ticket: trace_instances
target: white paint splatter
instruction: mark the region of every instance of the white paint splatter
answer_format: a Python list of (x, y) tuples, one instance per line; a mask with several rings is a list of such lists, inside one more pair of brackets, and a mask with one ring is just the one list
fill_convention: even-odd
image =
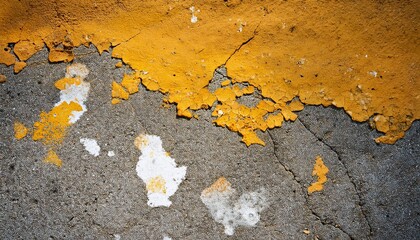
[(378, 74), (376, 71), (369, 71), (368, 73), (374, 77), (376, 78)]
[(199, 13), (201, 11), (198, 9), (196, 10), (194, 6), (192, 6), (188, 9), (190, 9), (192, 15), (191, 18), (191, 23), (196, 23), (198, 20), (197, 15), (196, 17), (195, 13)]
[(163, 240), (172, 240), (172, 238), (167, 236), (165, 236), (164, 235)]
[(92, 155), (96, 157), (97, 156), (99, 156), (100, 148), (100, 147), (95, 139), (83, 138), (81, 138), (80, 141), (84, 146), (86, 151), (87, 151)]
[(110, 157), (111, 157), (115, 156), (115, 152), (113, 151), (108, 151), (107, 155)]
[(73, 123), (77, 122), (87, 109), (86, 105), (83, 103), (87, 100), (90, 87), (90, 83), (82, 81), (89, 73), (89, 71), (85, 65), (80, 63), (75, 63), (67, 67), (65, 77), (68, 78), (76, 78), (81, 80), (81, 84), (66, 84), (65, 89), (60, 91), (60, 101), (54, 105), (57, 106), (64, 102), (71, 103), (69, 102), (74, 102), (78, 104), (82, 107), (82, 111), (73, 111), (69, 117), (69, 122), (73, 124)]
[(236, 190), (232, 188), (230, 183), (223, 177), (221, 177), (211, 186), (203, 191), (201, 195), (201, 199), (210, 212), (215, 221), (224, 225), (225, 229), (225, 234), (229, 235), (233, 235), (236, 227), (240, 226), (253, 227), (259, 222), (260, 218), (259, 213), (268, 207), (268, 201), (266, 195), (266, 190), (263, 188), (257, 191), (243, 194), (237, 199)]
[(148, 192), (148, 206), (155, 207), (164, 206), (169, 207), (172, 203), (169, 199), (177, 190), (180, 183), (184, 180), (186, 173), (186, 167), (184, 166), (178, 167), (174, 159), (170, 157), (168, 153), (163, 149), (161, 140), (159, 136), (151, 135), (141, 135), (135, 139), (135, 145), (142, 153), (136, 167), (136, 172), (146, 185), (146, 188)]

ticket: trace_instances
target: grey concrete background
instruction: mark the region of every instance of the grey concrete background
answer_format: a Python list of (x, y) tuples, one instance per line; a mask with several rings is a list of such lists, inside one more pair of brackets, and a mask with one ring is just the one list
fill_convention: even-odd
[[(131, 71), (126, 67), (115, 69), (116, 61), (107, 52), (100, 56), (93, 48), (77, 48), (75, 62), (85, 63), (91, 72), (86, 80), (92, 84), (87, 104), (88, 110), (77, 123), (70, 127), (64, 142), (58, 152), (63, 161), (62, 169), (42, 162), (47, 150), (41, 143), (32, 141), (30, 136), (18, 141), (13, 138), (13, 121), (18, 120), (29, 126), (39, 119), (39, 113), (43, 110), (49, 111), (59, 99), (59, 92), (52, 83), (64, 76), (66, 64), (48, 64), (46, 49), (28, 60), (28, 67), (16, 76), (11, 67), (0, 66), (0, 73), (7, 75), (8, 81), (0, 86), (0, 239), (115, 239), (116, 233), (123, 239), (162, 239), (165, 235), (175, 239), (420, 239), (419, 172), (420, 155), (419, 122), (415, 122), (405, 138), (392, 145), (376, 145), (373, 140), (379, 134), (370, 129), (366, 123), (355, 123), (340, 109), (307, 106), (300, 114), (297, 121), (259, 135), (268, 145), (245, 147), (237, 134), (212, 125), (211, 111), (198, 111), (200, 120), (177, 118), (174, 106), (168, 109), (161, 107), (163, 94), (146, 91), (142, 86), (139, 93), (130, 96), (129, 100), (115, 106), (110, 104), (111, 84), (113, 80), (120, 81), (123, 73)], [(135, 168), (140, 153), (133, 145), (134, 138), (141, 133), (153, 134), (162, 137), (164, 147), (179, 164), (187, 166), (187, 177), (171, 199), (173, 203), (170, 208), (151, 208), (147, 206), (147, 197), (144, 184), (136, 175)], [(264, 186), (270, 194), (270, 205), (261, 215), (261, 219), (255, 228), (238, 227), (233, 237), (225, 236), (223, 225), (216, 223), (200, 199), (200, 192), (222, 176), (226, 177), (238, 192), (254, 191)], [(311, 175), (316, 155), (321, 155), (330, 171), (323, 191), (307, 196), (307, 188), (314, 179)], [(84, 137), (96, 139), (101, 147), (100, 157), (90, 156), (78, 141)], [(108, 150), (113, 150), (117, 156), (107, 157)], [(304, 229), (311, 231), (307, 236)]]

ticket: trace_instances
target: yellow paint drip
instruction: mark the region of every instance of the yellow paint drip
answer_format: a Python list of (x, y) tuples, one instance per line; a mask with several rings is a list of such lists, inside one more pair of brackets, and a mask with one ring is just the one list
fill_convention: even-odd
[(27, 134), (28, 133), (28, 129), (22, 123), (18, 121), (17, 120), (14, 124), (14, 135), (17, 140), (23, 139)]
[(308, 187), (308, 193), (310, 194), (316, 191), (321, 191), (323, 188), (324, 183), (328, 182), (327, 181), (327, 174), (329, 171), (329, 170), (325, 165), (321, 157), (317, 155), (316, 160), (312, 174), (312, 176), (317, 176), (317, 178), (318, 178), (316, 182), (311, 184), (312, 185)]
[(157, 176), (150, 179), (149, 180), (146, 185), (146, 188), (149, 192), (154, 193), (161, 193), (166, 194), (166, 183), (165, 179), (160, 176)]
[(61, 167), (62, 165), (62, 161), (58, 156), (54, 150), (49, 150), (46, 157), (44, 158), (44, 162), (46, 163), (50, 163), (56, 165), (57, 167)]
[(69, 118), (73, 111), (82, 111), (82, 106), (75, 102), (66, 103), (68, 102), (63, 102), (59, 105), (54, 107), (51, 111), (47, 112), (41, 112), (39, 121), (34, 123), (34, 127), (33, 140), (37, 141), (42, 140), (45, 144), (49, 145), (53, 145), (60, 144), (65, 136), (66, 130), (71, 124), (69, 121)]
[[(165, 93), (169, 103), (177, 104), (177, 115), (190, 118), (195, 110), (209, 108), (216, 100), (216, 95), (207, 90), (215, 69), (223, 64), (228, 68), (231, 84), (242, 83), (257, 89), (263, 99), (272, 101), (284, 119), (293, 121), (297, 118), (296, 111), (303, 109), (303, 104), (333, 106), (344, 109), (354, 121), (366, 121), (375, 115), (382, 115), (386, 121), (375, 125), (386, 135), (375, 140), (382, 143), (393, 143), (402, 137), (416, 119), (420, 119), (420, 107), (418, 72), (418, 58), (417, 29), (420, 16), (417, 12), (418, 3), (414, 1), (403, 4), (397, 1), (378, 2), (374, 1), (351, 2), (347, 1), (255, 1), (230, 1), (208, 0), (196, 6), (200, 11), (198, 22), (191, 22), (190, 1), (145, 1), (126, 0), (110, 2), (89, 0), (85, 1), (70, 0), (60, 3), (58, 8), (49, 7), (57, 4), (52, 0), (46, 0), (34, 6), (31, 0), (5, 1), (0, 11), (2, 33), (0, 37), (0, 62), (10, 66), (16, 62), (16, 56), (23, 62), (45, 44), (50, 51), (49, 60), (53, 62), (73, 60), (73, 47), (94, 44), (100, 53), (113, 47), (112, 56), (118, 58), (135, 70), (149, 72), (142, 82), (148, 90)], [(261, 143), (255, 132), (268, 127), (281, 125), (280, 119), (274, 120), (264, 115), (261, 121), (261, 109), (251, 108), (246, 123), (235, 127), (247, 140), (248, 144)], [(242, 115), (226, 113), (215, 118), (225, 126), (231, 126), (234, 118)], [(234, 100), (228, 89), (217, 92), (217, 100)], [(232, 88), (236, 98), (255, 91), (240, 91), (236, 88)], [(220, 104), (231, 109), (236, 105), (235, 101)], [(8, 43), (16, 43), (13, 53), (9, 47)], [(242, 19), (246, 24), (241, 23), (239, 29), (236, 19)], [(127, 95), (120, 92), (117, 98), (122, 99)], [(289, 102), (298, 97), (301, 103)], [(22, 12), (26, 13), (26, 18), (20, 18)], [(57, 11), (64, 14), (57, 18)], [(225, 81), (222, 87), (229, 87)], [(367, 26), (366, 31), (359, 30)]]

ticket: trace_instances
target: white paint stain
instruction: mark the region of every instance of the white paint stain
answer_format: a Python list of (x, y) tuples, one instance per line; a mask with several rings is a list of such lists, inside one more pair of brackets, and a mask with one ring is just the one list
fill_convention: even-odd
[(78, 103), (82, 107), (82, 111), (73, 111), (69, 117), (69, 122), (73, 124), (73, 123), (77, 122), (87, 109), (86, 105), (84, 103), (88, 97), (88, 93), (91, 85), (87, 82), (83, 81), (89, 73), (89, 71), (85, 65), (80, 63), (75, 63), (67, 67), (65, 77), (68, 78), (77, 78), (81, 80), (81, 82), (79, 85), (73, 84), (66, 84), (65, 89), (60, 91), (60, 101), (54, 105), (56, 106), (60, 105), (63, 101), (68, 103), (73, 102)]
[(236, 227), (240, 226), (253, 227), (260, 221), (260, 212), (268, 207), (268, 203), (266, 191), (264, 188), (254, 192), (243, 193), (239, 198), (237, 197), (236, 190), (232, 188), (229, 182), (227, 182), (225, 178), (220, 178), (216, 183), (202, 192), (201, 197), (202, 202), (206, 205), (215, 221), (224, 225), (225, 229), (225, 234), (229, 235), (233, 235)]
[(177, 190), (179, 185), (185, 178), (187, 167), (184, 166), (178, 167), (174, 159), (170, 157), (168, 153), (163, 149), (161, 140), (159, 136), (151, 135), (141, 135), (135, 139), (135, 145), (142, 153), (139, 158), (136, 168), (137, 175), (141, 178), (146, 185), (146, 188), (148, 192), (148, 206), (155, 207), (164, 206), (169, 207), (172, 203), (169, 199)]
[(192, 6), (188, 9), (190, 10), (192, 15), (191, 18), (191, 23), (196, 23), (198, 20), (197, 15), (196, 17), (195, 13), (199, 13), (201, 11), (198, 9), (196, 10), (194, 6)]
[(87, 151), (92, 155), (96, 157), (97, 156), (99, 156), (100, 151), (100, 147), (95, 139), (83, 138), (81, 138), (80, 141), (84, 146), (86, 151)]
[(107, 157), (111, 157), (115, 156), (115, 152), (113, 151), (108, 151), (107, 155), (109, 156)]

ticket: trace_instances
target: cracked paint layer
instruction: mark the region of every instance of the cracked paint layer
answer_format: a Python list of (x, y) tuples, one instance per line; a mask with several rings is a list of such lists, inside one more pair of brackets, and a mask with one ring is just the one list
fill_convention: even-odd
[(28, 128), (24, 126), (24, 124), (18, 121), (15, 121), (14, 124), (14, 135), (17, 140), (20, 140), (24, 138), (28, 133)]
[[(279, 127), (283, 120), (290, 121), (296, 119), (298, 110), (289, 109), (290, 102), (297, 100), (303, 104), (333, 106), (344, 109), (354, 121), (362, 122), (370, 120), (372, 127), (385, 134), (375, 140), (379, 143), (393, 143), (402, 137), (414, 121), (420, 118), (419, 104), (418, 59), (417, 29), (420, 19), (417, 2), (359, 2), (333, 1), (321, 2), (277, 1), (221, 1), (213, 0), (192, 6), (190, 1), (145, 1), (124, 0), (113, 2), (102, 0), (79, 1), (73, 0), (59, 2), (50, 0), (35, 4), (29, 0), (12, 0), (6, 2), (0, 11), (2, 33), (0, 37), (0, 62), (8, 66), (15, 64), (19, 66), (45, 45), (49, 49), (51, 62), (74, 60), (73, 48), (78, 46), (94, 44), (100, 53), (113, 48), (112, 55), (135, 70), (148, 72), (141, 82), (149, 90), (166, 94), (165, 101), (177, 105), (177, 115), (189, 118), (194, 117), (194, 111), (213, 107), (224, 108), (223, 115), (214, 116), (216, 124), (240, 133), (246, 144), (265, 144), (256, 133), (272, 127)], [(214, 69), (224, 65), (229, 71), (230, 83), (253, 86), (257, 97), (275, 104), (274, 112), (251, 107), (253, 113), (245, 116), (236, 110), (242, 107), (238, 100), (241, 96), (235, 96), (227, 89), (232, 87), (225, 83), (218, 87), (225, 90), (212, 93), (208, 88)], [(128, 99), (128, 91), (116, 84), (112, 104)], [(233, 127), (232, 121), (237, 118), (242, 123)], [(23, 11), (28, 16), (23, 19), (19, 17)], [(380, 122), (373, 120), (377, 116), (381, 116)]]
[(323, 189), (323, 185), (327, 182), (327, 174), (329, 171), (329, 170), (325, 165), (321, 157), (319, 156), (317, 156), (312, 174), (312, 176), (317, 176), (317, 181), (311, 184), (308, 188), (308, 193), (310, 194), (316, 191), (320, 191)]
[(232, 188), (230, 184), (225, 177), (221, 177), (209, 187), (203, 190), (201, 194), (201, 200), (206, 205), (215, 221), (224, 225), (225, 229), (225, 234), (229, 235), (233, 235), (236, 227), (240, 226), (251, 227), (255, 227), (260, 219), (260, 212), (261, 212), (268, 207), (268, 202), (265, 189), (261, 188), (259, 191), (244, 193), (239, 197), (236, 196), (236, 190)]
[(162, 206), (169, 207), (172, 203), (169, 199), (177, 190), (179, 185), (185, 178), (187, 167), (183, 166), (177, 167), (175, 159), (171, 158), (167, 152), (163, 149), (161, 140), (159, 136), (151, 135), (140, 135), (135, 139), (134, 144), (141, 152), (136, 168), (137, 175), (146, 185), (148, 200), (147, 204), (151, 207), (157, 207)]

